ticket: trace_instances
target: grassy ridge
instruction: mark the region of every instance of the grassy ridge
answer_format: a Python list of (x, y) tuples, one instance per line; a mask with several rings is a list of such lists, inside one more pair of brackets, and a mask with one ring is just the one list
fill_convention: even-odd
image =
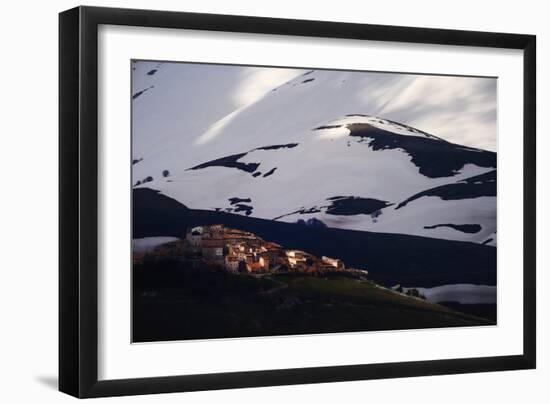
[(230, 274), (213, 267), (192, 268), (187, 263), (169, 260), (146, 262), (134, 269), (133, 320), (133, 342), (282, 335), (312, 334), (323, 333), (426, 328), (480, 325), (489, 325), (490, 321), (462, 314), (448, 308), (417, 299), (397, 294), (368, 282), (340, 277), (319, 278), (300, 274), (284, 274), (260, 276)]

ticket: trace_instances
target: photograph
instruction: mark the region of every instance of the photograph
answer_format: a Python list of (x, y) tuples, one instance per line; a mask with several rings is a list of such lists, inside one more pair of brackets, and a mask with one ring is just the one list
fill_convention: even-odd
[(67, 0), (56, 2), (33, 1), (4, 3), (3, 124), (3, 254), (1, 373), (3, 380), (0, 403), (72, 404), (81, 399), (108, 399), (107, 404), (331, 404), (364, 402), (442, 404), (546, 402), (550, 377), (550, 294), (543, 291), (550, 279), (550, 234), (545, 231), (550, 218), (549, 160), (550, 120), (544, 119), (550, 103), (550, 72), (550, 25), (542, 3), (529, 0), (513, 5), (492, 0), (453, 7), (434, 0), (377, 2), (261, 2), (250, 0), (148, 1), (94, 0), (90, 6)]
[(132, 185), (132, 342), (145, 342), (460, 327), (496, 326), (497, 322), (497, 78), (285, 67), (232, 65), (169, 61), (131, 60)]

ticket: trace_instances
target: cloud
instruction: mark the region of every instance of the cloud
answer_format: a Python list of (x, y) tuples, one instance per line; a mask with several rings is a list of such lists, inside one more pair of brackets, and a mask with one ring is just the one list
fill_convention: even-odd
[[(317, 77), (316, 85), (308, 88), (314, 89), (318, 86), (325, 86), (325, 91), (315, 92), (301, 92), (303, 100), (290, 99), (298, 106), (284, 111), (289, 119), (307, 119), (297, 115), (302, 109), (299, 103), (303, 101), (313, 106), (313, 112), (305, 108), (306, 112), (335, 119), (338, 114), (361, 113), (377, 116), (410, 125), (455, 143), (496, 151), (497, 137), (497, 79), (370, 72), (349, 72), (321, 70), (316, 73)], [(164, 64), (154, 76), (145, 74), (155, 65), (137, 63), (133, 81), (134, 88), (145, 88), (155, 82), (155, 90), (147, 92), (148, 102), (135, 103), (134, 116), (134, 151), (141, 156), (151, 155), (152, 150), (164, 150), (169, 139), (178, 139), (183, 133), (191, 137), (194, 145), (206, 145), (227, 131), (234, 121), (253, 104), (271, 91), (305, 72), (301, 69), (238, 66), (234, 65)], [(345, 82), (352, 85), (341, 85)]]
[(295, 77), (304, 72), (304, 70), (293, 69), (244, 67), (241, 75), (242, 79), (238, 87), (232, 96), (235, 102), (241, 106), (247, 105), (256, 101), (273, 89), (285, 83)]
[[(269, 68), (243, 67), (239, 76), (239, 80), (232, 92), (231, 98), (238, 108), (213, 124), (193, 142), (196, 145), (202, 145), (207, 143), (222, 133), (224, 128), (232, 122), (244, 109), (258, 100), (275, 88), (285, 83), (298, 75), (303, 74), (304, 70), (277, 68)], [(231, 67), (236, 70), (239, 67)]]
[(390, 98), (377, 113), (379, 116), (398, 121), (436, 135), (449, 141), (465, 145), (496, 151), (497, 121), (496, 79), (488, 78), (455, 77), (439, 76), (414, 76), (406, 75), (400, 80), (387, 87), (384, 92), (392, 94)]
[(201, 145), (206, 143), (218, 136), (222, 132), (225, 127), (231, 123), (234, 119), (246, 106), (239, 108), (217, 121), (209, 127), (207, 131), (200, 135), (194, 142), (195, 145)]

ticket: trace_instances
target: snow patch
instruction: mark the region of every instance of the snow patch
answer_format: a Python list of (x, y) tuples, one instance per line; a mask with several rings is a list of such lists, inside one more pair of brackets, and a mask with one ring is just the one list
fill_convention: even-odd
[[(429, 288), (415, 287), (420, 293), (426, 296), (427, 300), (435, 303), (446, 302), (457, 302), (463, 304), (492, 304), (497, 302), (497, 286), (466, 284), (453, 284), (451, 285), (445, 285)], [(412, 289), (414, 288), (404, 288), (404, 290)]]

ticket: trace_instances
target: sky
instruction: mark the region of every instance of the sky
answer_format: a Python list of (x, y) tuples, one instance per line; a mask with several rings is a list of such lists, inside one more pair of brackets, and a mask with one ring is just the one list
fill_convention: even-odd
[[(495, 151), (497, 147), (497, 80), (493, 78), (484, 78), (369, 72), (355, 72), (350, 74), (360, 79), (361, 86), (352, 90), (363, 113), (393, 120), (419, 129), (458, 144)], [(202, 134), (195, 141), (199, 143), (214, 135), (240, 110), (259, 100), (274, 89), (307, 71), (300, 69), (178, 63), (138, 62), (135, 66), (142, 71), (154, 68), (169, 69), (177, 80), (170, 84), (171, 90), (186, 95), (185, 103), (178, 103), (167, 92), (166, 99), (172, 100), (168, 109), (173, 109), (171, 119), (181, 119), (185, 128)], [(134, 92), (147, 84), (134, 81)], [(148, 130), (149, 123), (142, 121), (143, 130)], [(327, 74), (340, 75), (342, 71), (332, 71)], [(192, 117), (194, 127), (186, 127)], [(209, 112), (208, 119), (204, 112), (205, 107)], [(158, 121), (150, 120), (151, 124), (158, 125)], [(133, 74), (135, 78), (148, 76)], [(201, 116), (206, 121), (201, 124)], [(167, 117), (158, 117), (161, 121)], [(213, 115), (216, 119), (212, 122)]]

